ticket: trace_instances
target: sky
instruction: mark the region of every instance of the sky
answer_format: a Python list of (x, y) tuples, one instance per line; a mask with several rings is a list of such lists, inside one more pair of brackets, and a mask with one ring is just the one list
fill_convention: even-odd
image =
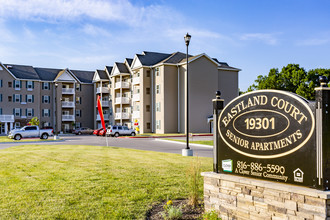
[(39, 67), (87, 70), (104, 69), (106, 65), (111, 66), (116, 62), (123, 62), (125, 58), (132, 58), (143, 51), (149, 51), (169, 53), (186, 51), (184, 36), (187, 32), (192, 36), (189, 48), (189, 54), (195, 55), (204, 53), (241, 70), (239, 74), (239, 87), (241, 91), (246, 91), (249, 86), (253, 84), (258, 75), (266, 75), (272, 67), (280, 69), (290, 63), (298, 64), (307, 70), (318, 68), (330, 68), (330, 1), (324, 0), (202, 0), (20, 0), (0, 0), (0, 62), (7, 64), (18, 64)]

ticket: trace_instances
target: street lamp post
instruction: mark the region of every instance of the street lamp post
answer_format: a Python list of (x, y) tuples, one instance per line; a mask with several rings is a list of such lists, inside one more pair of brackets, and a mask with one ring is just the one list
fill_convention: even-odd
[(55, 100), (54, 115), (54, 129), (55, 131), (54, 136), (54, 140), (57, 140), (58, 139), (57, 126), (57, 91), (58, 83), (55, 83), (55, 87), (54, 90), (55, 90), (54, 94)]
[(182, 155), (185, 156), (193, 156), (193, 151), (190, 149), (189, 144), (189, 84), (188, 61), (188, 48), (190, 41), (191, 37), (192, 36), (187, 33), (184, 37), (185, 42), (186, 46), (186, 130), (186, 148), (184, 149), (182, 149)]

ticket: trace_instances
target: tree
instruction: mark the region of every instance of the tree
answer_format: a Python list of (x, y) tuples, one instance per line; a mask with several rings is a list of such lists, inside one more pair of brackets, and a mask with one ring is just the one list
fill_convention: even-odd
[(306, 72), (306, 70), (297, 64), (289, 64), (281, 69), (280, 73), (277, 68), (274, 68), (269, 71), (268, 75), (262, 76), (264, 75), (259, 75), (255, 81), (255, 83), (249, 87), (247, 91), (251, 91), (263, 89), (274, 89), (283, 90), (295, 93), (309, 100), (315, 100), (315, 87), (319, 86), (319, 79), (318, 81), (319, 76), (325, 76), (329, 78), (330, 74), (330, 69), (313, 69)]
[(40, 124), (38, 117), (34, 117), (30, 120), (29, 124), (32, 125), (34, 125), (39, 126), (39, 122)]

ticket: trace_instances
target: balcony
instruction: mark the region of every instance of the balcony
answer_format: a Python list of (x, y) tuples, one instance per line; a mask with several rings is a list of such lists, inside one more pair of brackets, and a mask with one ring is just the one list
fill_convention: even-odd
[(96, 92), (97, 94), (102, 93), (109, 93), (110, 91), (111, 90), (107, 87), (98, 87)]
[(133, 119), (140, 118), (140, 111), (133, 111), (132, 117)]
[(74, 108), (75, 105), (73, 101), (62, 101), (62, 108)]
[(126, 97), (117, 97), (115, 100), (115, 104), (130, 104), (130, 98)]
[[(109, 114), (103, 114), (105, 122), (106, 121), (110, 120), (109, 119)], [(96, 120), (98, 121), (102, 120), (101, 119), (100, 115), (97, 115)]]
[(132, 83), (133, 85), (138, 84), (140, 84), (140, 77), (133, 77), (132, 79)]
[(62, 121), (74, 121), (75, 120), (75, 116), (73, 115), (62, 115)]
[(0, 115), (0, 122), (14, 122), (14, 115)]
[(115, 85), (115, 89), (121, 89), (119, 88), (128, 89), (130, 88), (130, 83), (126, 82), (116, 82)]
[(109, 107), (110, 105), (109, 106), (109, 101), (103, 101), (101, 103), (103, 108), (104, 107)]
[(73, 88), (62, 88), (62, 94), (75, 94), (75, 89)]
[(137, 94), (133, 94), (132, 101), (140, 101), (140, 95), (138, 92)]
[(130, 119), (130, 113), (115, 113), (115, 118), (116, 120), (125, 119)]

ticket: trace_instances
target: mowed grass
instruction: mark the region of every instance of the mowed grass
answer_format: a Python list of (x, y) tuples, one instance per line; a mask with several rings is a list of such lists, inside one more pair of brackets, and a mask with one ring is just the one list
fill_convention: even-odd
[[(154, 204), (167, 198), (173, 199), (186, 198), (188, 194), (186, 186), (186, 172), (195, 158), (178, 155), (110, 147), (55, 145), (42, 146), (34, 145), (26, 145), (0, 150), (0, 213), (1, 219), (97, 219), (144, 219), (146, 211)], [(212, 171), (212, 158), (199, 158), (202, 171)]]

